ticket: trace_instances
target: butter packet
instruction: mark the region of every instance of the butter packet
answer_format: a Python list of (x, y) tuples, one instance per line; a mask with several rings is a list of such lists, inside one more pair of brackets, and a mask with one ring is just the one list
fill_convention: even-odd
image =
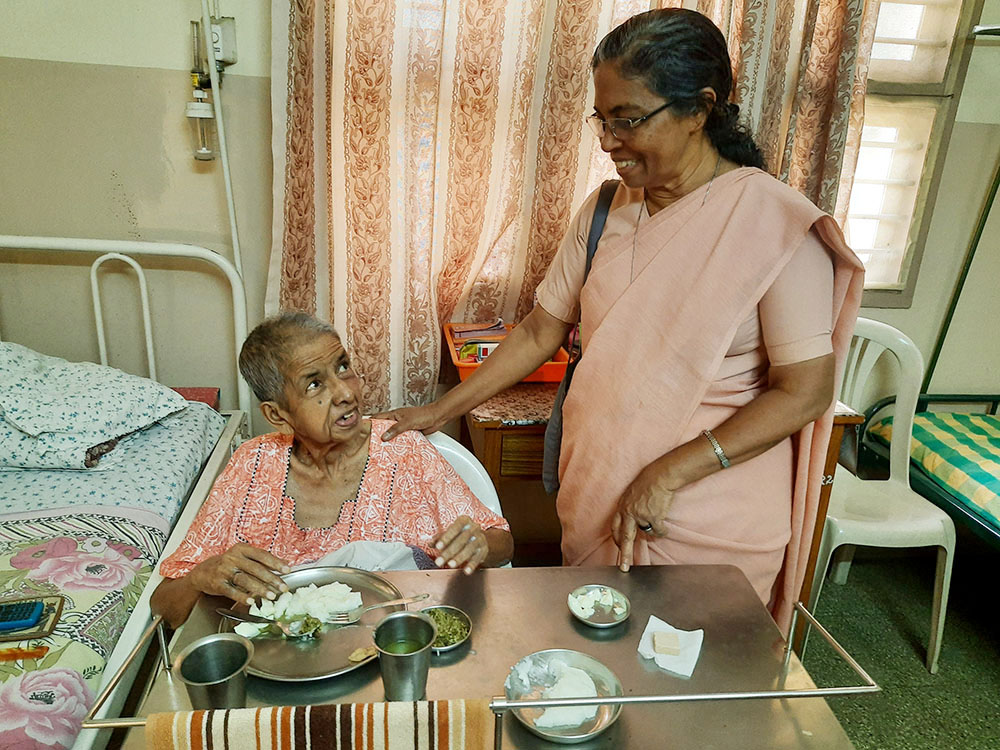
[[(698, 660), (704, 636), (704, 630), (686, 631), (680, 630), (651, 614), (637, 648), (639, 655), (646, 659), (652, 659), (660, 668), (682, 677), (691, 677)], [(654, 649), (654, 636), (656, 632), (670, 633), (676, 637), (676, 642), (671, 638), (663, 639), (671, 644), (676, 643), (676, 648), (667, 649), (678, 653), (657, 653)]]

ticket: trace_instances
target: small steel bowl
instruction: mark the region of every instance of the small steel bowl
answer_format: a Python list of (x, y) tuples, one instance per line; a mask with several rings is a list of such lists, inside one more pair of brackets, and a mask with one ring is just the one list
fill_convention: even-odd
[[(567, 604), (572, 615), (581, 622), (589, 626), (597, 628), (608, 628), (616, 626), (626, 621), (630, 615), (630, 602), (627, 596), (615, 588), (602, 584), (587, 584), (576, 589), (568, 595)], [(605, 590), (611, 593), (613, 604), (610, 606), (598, 604), (590, 616), (586, 616), (574, 609), (573, 602), (574, 598), (594, 590)], [(615, 605), (625, 610), (620, 614), (614, 612)]]
[(439, 647), (432, 645), (432, 652), (436, 654), (446, 653), (457, 648), (468, 641), (472, 631), (472, 622), (470, 616), (462, 610), (456, 607), (449, 605), (432, 605), (421, 609), (420, 611), (426, 614), (433, 610), (439, 610), (446, 611), (456, 616), (465, 623), (467, 630), (465, 637), (453, 644)]

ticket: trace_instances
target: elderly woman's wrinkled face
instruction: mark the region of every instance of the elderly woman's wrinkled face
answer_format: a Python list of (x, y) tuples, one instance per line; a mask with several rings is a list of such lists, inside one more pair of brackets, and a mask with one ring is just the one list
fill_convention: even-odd
[[(600, 142), (602, 149), (610, 155), (623, 182), (630, 188), (653, 188), (672, 185), (683, 178), (686, 170), (699, 161), (698, 149), (702, 132), (699, 119), (692, 116), (678, 117), (668, 108), (651, 116), (626, 134), (620, 131), (617, 136), (606, 127)], [(617, 64), (607, 60), (594, 70), (595, 96), (594, 106), (596, 115), (603, 119), (627, 118), (632, 120), (646, 116), (663, 106), (667, 101), (649, 89), (642, 81), (621, 76)]]
[(361, 423), (361, 388), (360, 379), (351, 366), (349, 357), (338, 337), (331, 335), (320, 335), (310, 338), (303, 338), (285, 364), (285, 395), (287, 406), (282, 412), (298, 438), (320, 444), (342, 442), (356, 435)]

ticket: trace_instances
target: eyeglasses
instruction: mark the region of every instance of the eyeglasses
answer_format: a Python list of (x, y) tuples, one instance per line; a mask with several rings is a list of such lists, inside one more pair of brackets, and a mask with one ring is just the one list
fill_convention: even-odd
[(620, 140), (627, 139), (639, 125), (671, 106), (675, 102), (671, 100), (646, 115), (636, 118), (614, 118), (606, 120), (595, 114), (586, 118), (587, 123), (598, 138), (603, 138), (606, 132), (610, 131), (615, 138)]

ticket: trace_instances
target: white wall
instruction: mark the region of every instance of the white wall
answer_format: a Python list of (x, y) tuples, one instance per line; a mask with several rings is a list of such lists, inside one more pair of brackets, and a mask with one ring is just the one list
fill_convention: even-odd
[[(944, 169), (911, 308), (902, 310), (864, 308), (860, 314), (896, 325), (914, 340), (927, 360), (931, 355), (995, 169), (1000, 161), (1000, 41), (979, 39), (975, 44), (952, 135), (946, 156)], [(996, 332), (996, 322), (1000, 317), (1000, 299), (997, 294), (1000, 277), (1000, 198), (992, 209), (929, 389), (934, 392), (1000, 393), (1000, 337)], [(1000, 0), (987, 0), (980, 20), (984, 24), (1000, 24)]]
[[(190, 20), (201, 16), (199, 0), (142, 3), (106, 0), (5, 0), (0, 10), (0, 234), (176, 241), (201, 245), (232, 259), (232, 246), (220, 161), (196, 162), (185, 104), (190, 98)], [(235, 16), (239, 62), (227, 70), (222, 88), (251, 326), (262, 317), (270, 234), (271, 200), (269, 42), (269, 3), (222, 1), (221, 13)], [(219, 273), (198, 271), (200, 263), (157, 263), (149, 278), (160, 380), (171, 385), (217, 385), (223, 388), (223, 407), (235, 406), (235, 352), (227, 287)], [(97, 358), (86, 267), (60, 268), (28, 254), (18, 254), (19, 264), (0, 264), (0, 335), (44, 352), (73, 359)], [(107, 267), (103, 282), (112, 364), (145, 375), (136, 294), (127, 273)]]
[[(5, 0), (0, 6), (0, 56), (60, 62), (181, 70), (190, 70), (192, 60), (189, 21), (201, 19), (201, 0)], [(222, 0), (218, 5), (223, 16), (234, 16), (237, 20), (238, 63), (229, 70), (235, 75), (266, 77), (270, 74), (270, 3), (254, 0)]]
[[(990, 124), (1000, 124), (1000, 37), (979, 37), (975, 43), (968, 73), (959, 107), (957, 121)], [(985, 0), (980, 22), (984, 25), (1000, 25), (1000, 0)]]

